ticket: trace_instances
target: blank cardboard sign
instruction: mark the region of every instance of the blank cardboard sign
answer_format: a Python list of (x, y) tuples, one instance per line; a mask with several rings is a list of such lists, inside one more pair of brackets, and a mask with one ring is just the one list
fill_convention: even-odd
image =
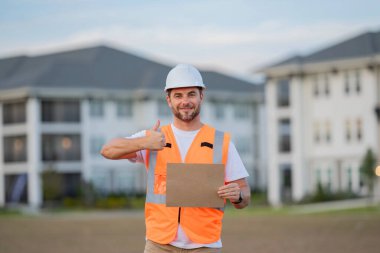
[(218, 196), (217, 191), (219, 187), (224, 185), (224, 164), (195, 164), (173, 163), (168, 163), (167, 166), (166, 195), (166, 206), (173, 207), (224, 207), (224, 200)]

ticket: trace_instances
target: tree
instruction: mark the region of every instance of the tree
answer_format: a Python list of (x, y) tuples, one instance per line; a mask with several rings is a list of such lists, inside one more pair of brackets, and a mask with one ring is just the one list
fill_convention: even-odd
[(371, 196), (372, 196), (375, 182), (376, 178), (375, 170), (376, 166), (376, 158), (372, 150), (368, 149), (362, 161), (360, 168), (360, 172), (368, 188), (369, 194)]

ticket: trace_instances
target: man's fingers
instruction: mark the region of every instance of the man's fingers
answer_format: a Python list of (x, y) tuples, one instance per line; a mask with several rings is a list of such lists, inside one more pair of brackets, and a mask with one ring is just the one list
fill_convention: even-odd
[(235, 183), (229, 183), (231, 184), (224, 185), (220, 187), (219, 186), (218, 192), (217, 192), (219, 196), (226, 199), (230, 199), (234, 200), (237, 199), (240, 194), (241, 189), (240, 188), (239, 184)]
[(235, 189), (227, 190), (221, 190), (216, 193), (220, 194), (225, 194), (238, 193), (240, 192), (240, 188), (233, 188)]
[(156, 124), (153, 126), (152, 130), (157, 131), (159, 128), (160, 124), (160, 120), (157, 120)]
[(235, 183), (231, 183), (231, 184), (224, 185), (218, 188), (220, 189), (217, 190), (224, 190), (232, 188), (239, 188), (239, 185)]
[(219, 194), (220, 197), (225, 198), (232, 198), (234, 199), (239, 198), (239, 193), (232, 193), (228, 194)]
[(221, 194), (220, 193), (218, 194), (219, 196), (220, 197), (224, 199), (228, 199), (233, 202), (238, 200), (240, 195), (240, 192), (229, 192)]

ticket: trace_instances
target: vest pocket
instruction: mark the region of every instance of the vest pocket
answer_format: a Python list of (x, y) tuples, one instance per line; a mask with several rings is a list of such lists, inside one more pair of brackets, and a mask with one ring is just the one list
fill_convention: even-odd
[(155, 174), (154, 185), (154, 194), (166, 194), (166, 175), (160, 174)]

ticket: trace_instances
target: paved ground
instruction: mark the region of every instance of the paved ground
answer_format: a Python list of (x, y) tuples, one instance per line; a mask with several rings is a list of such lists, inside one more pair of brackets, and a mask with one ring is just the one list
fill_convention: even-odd
[[(380, 252), (380, 212), (348, 213), (342, 214), (274, 215), (227, 215), (224, 219), (223, 241), (224, 247), (223, 253), (248, 252), (273, 253), (277, 252), (302, 253), (324, 252), (343, 253), (357, 252), (376, 253)], [(41, 215), (37, 217), (16, 217), (0, 216), (0, 253), (115, 253), (120, 252), (129, 253), (143, 253), (144, 241), (144, 220), (143, 213), (139, 212), (128, 213), (122, 212), (116, 213), (79, 213), (59, 215)]]

